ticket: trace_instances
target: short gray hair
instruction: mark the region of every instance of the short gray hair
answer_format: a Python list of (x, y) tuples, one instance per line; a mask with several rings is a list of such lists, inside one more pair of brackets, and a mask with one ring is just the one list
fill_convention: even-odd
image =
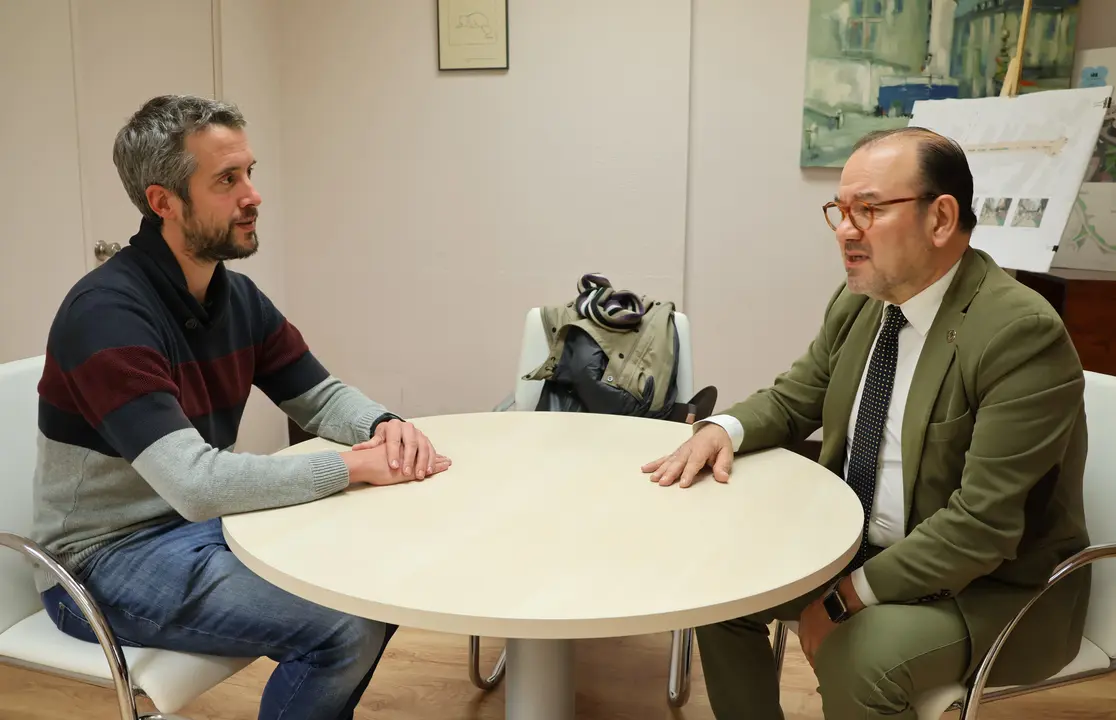
[(151, 185), (160, 185), (173, 192), (189, 206), (189, 179), (196, 169), (196, 159), (185, 148), (186, 137), (213, 124), (241, 130), (246, 124), (245, 118), (235, 105), (201, 97), (181, 95), (164, 95), (149, 99), (117, 134), (113, 150), (113, 160), (128, 196), (144, 217), (156, 223), (161, 223), (161, 219), (151, 208), (146, 197), (146, 188)]

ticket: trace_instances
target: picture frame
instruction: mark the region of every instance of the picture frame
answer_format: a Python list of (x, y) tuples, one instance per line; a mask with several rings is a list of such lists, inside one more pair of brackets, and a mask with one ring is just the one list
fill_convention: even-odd
[(508, 22), (508, 0), (437, 0), (438, 40), (438, 66), (440, 71), (483, 70), (507, 70), (509, 65)]

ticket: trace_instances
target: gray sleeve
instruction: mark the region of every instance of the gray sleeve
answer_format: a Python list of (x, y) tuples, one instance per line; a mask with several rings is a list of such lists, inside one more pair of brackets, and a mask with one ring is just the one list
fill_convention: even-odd
[(164, 500), (188, 521), (198, 522), (230, 514), (310, 502), (343, 490), (349, 483), (348, 469), (338, 451), (298, 455), (272, 456), (222, 451), (205, 442), (195, 428), (174, 431), (147, 447), (131, 464)]
[(279, 408), (304, 430), (319, 437), (346, 445), (351, 445), (368, 440), (376, 423), (383, 419), (396, 417), (379, 404), (371, 400), (358, 390), (331, 376), (301, 395), (280, 404)]

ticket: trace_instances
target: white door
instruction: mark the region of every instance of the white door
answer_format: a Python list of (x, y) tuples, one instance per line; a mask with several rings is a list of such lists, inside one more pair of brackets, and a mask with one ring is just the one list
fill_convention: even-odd
[(124, 246), (139, 227), (140, 214), (127, 197), (112, 160), (113, 142), (118, 131), (148, 98), (164, 94), (191, 94), (214, 97), (213, 9), (211, 0), (72, 0), (76, 92), (87, 265), (91, 268), (97, 263), (93, 248), (97, 242)]
[(0, 5), (0, 363), (43, 353), (51, 319), (69, 288), (86, 271), (79, 172), (69, 5), (68, 0), (1, 0)]
[(138, 227), (140, 215), (127, 198), (112, 160), (113, 141), (120, 127), (151, 96), (174, 93), (214, 96), (213, 0), (0, 0), (0, 245), (0, 362), (43, 353), (52, 316), (72, 284), (99, 262), (93, 250), (97, 241), (124, 246)]

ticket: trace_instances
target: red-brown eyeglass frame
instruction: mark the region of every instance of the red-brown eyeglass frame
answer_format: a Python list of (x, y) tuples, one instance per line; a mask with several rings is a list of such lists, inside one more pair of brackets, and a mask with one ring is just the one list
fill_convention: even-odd
[[(832, 201), (825, 204), (822, 208), (827, 224), (836, 232), (837, 228), (829, 218), (828, 209), (835, 206), (842, 213), (842, 222), (847, 216), (853, 226), (863, 233), (874, 224), (875, 209), (879, 207), (908, 202), (935, 199), (938, 195), (924, 194), (918, 196), (899, 198), (890, 200), (871, 203), (863, 201), (855, 201), (847, 205)], [(850, 209), (854, 204), (864, 206), (868, 211), (869, 221), (867, 227), (862, 227), (850, 216)]]

